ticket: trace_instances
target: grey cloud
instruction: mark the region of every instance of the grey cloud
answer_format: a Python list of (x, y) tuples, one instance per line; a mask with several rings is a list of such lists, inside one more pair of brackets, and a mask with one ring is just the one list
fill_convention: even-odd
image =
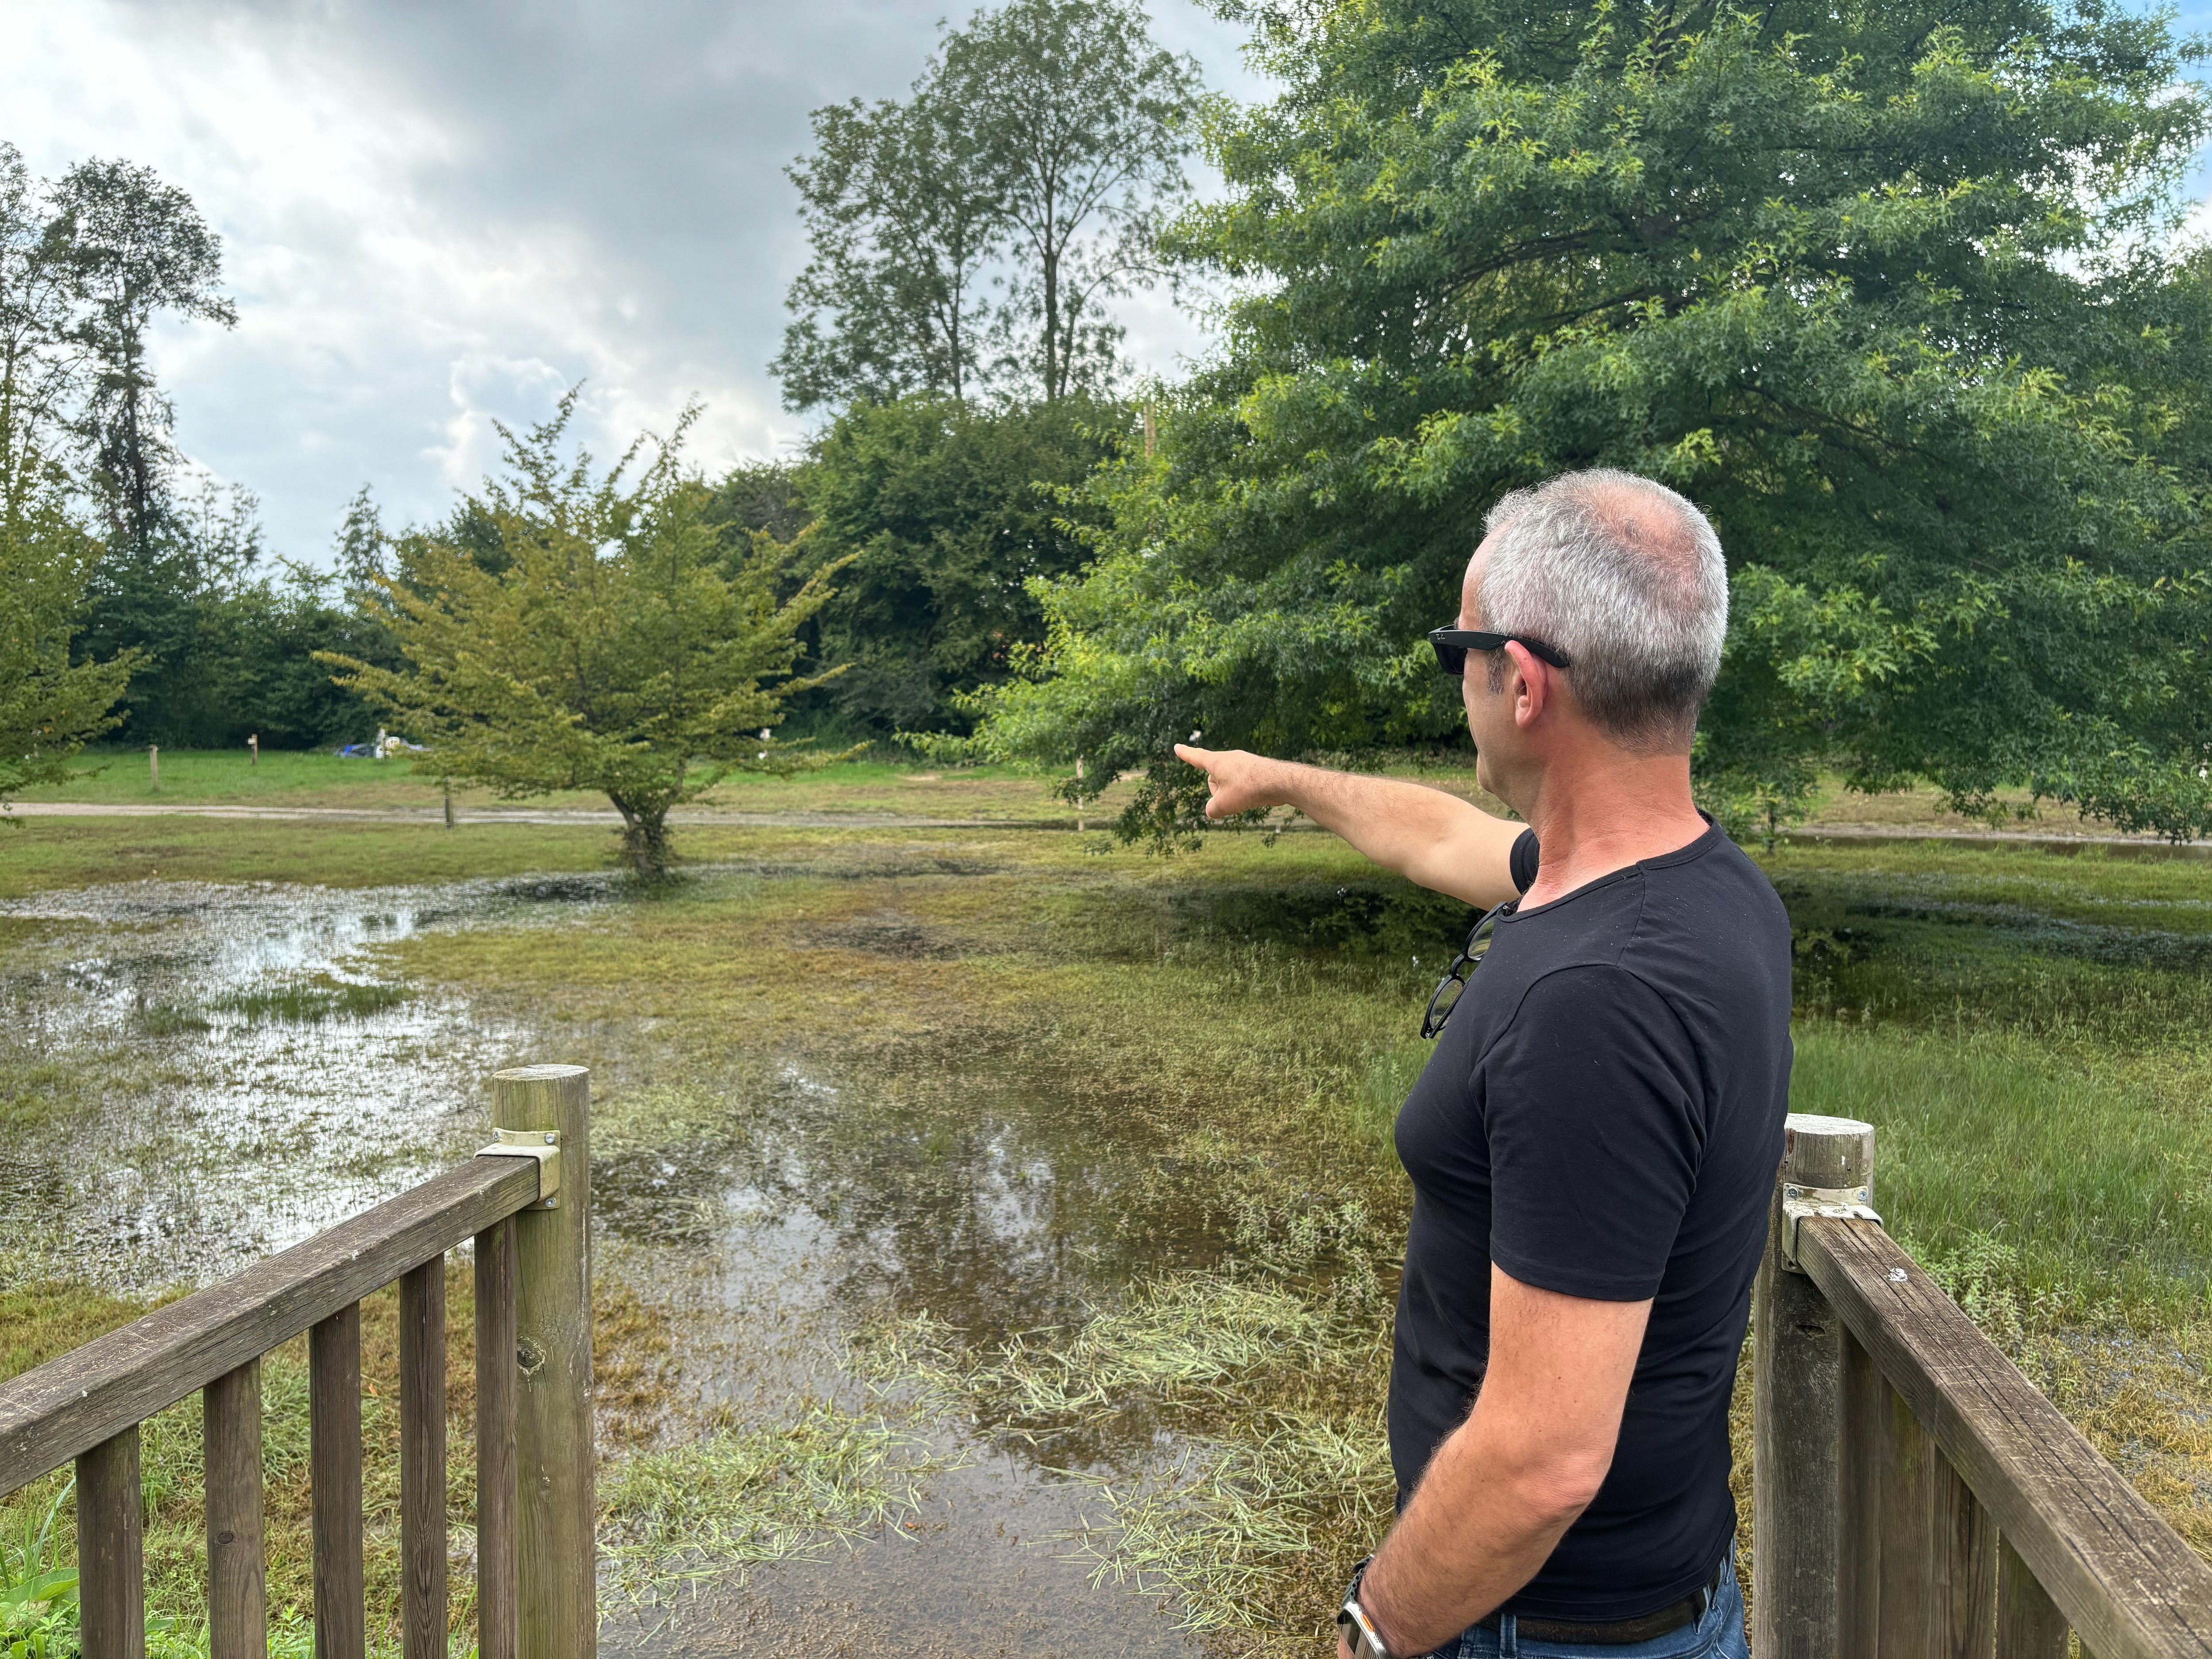
[[(808, 111), (835, 100), (898, 95), (918, 73), (943, 13), (933, 6), (825, 0), (819, 3), (284, 3), (127, 0), (75, 9), (74, 26), (12, 27), (20, 0), (0, 0), (0, 31), (28, 44), (0, 70), (0, 108), (29, 112), (34, 131), (0, 115), (0, 131), (49, 172), (85, 154), (126, 154), (191, 191), (225, 239), (243, 320), (235, 334), (165, 330), (157, 362), (181, 408), (180, 438), (200, 461), (259, 493), (278, 549), (319, 557), (345, 499), (366, 479), (398, 519), (433, 514), (490, 457), (485, 417), (537, 418), (566, 383), (589, 377), (595, 447), (603, 450), (699, 392), (712, 404), (699, 454), (710, 464), (774, 451), (800, 435), (765, 370), (784, 325), (781, 296), (805, 256), (784, 165), (806, 144)], [(1197, 53), (1214, 85), (1249, 93), (1233, 32), (1183, 0), (1155, 0), (1156, 24), (1167, 44)], [(1157, 298), (1131, 309), (1132, 345), (1153, 367), (1200, 343), (1195, 331)], [(136, 63), (160, 94), (109, 106), (79, 93), (118, 78), (102, 61)]]

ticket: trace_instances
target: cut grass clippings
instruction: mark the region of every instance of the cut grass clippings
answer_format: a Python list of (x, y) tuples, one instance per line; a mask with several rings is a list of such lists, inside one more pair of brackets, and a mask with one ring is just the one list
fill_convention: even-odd
[(861, 1537), (919, 1510), (926, 1481), (963, 1461), (936, 1449), (929, 1437), (879, 1409), (852, 1411), (829, 1401), (813, 1400), (775, 1423), (721, 1425), (700, 1436), (635, 1454), (602, 1473), (599, 1486), (602, 1599), (669, 1612), (680, 1606), (681, 1594), (714, 1582), (743, 1583), (751, 1568), (768, 1562), (819, 1559), (828, 1545)]

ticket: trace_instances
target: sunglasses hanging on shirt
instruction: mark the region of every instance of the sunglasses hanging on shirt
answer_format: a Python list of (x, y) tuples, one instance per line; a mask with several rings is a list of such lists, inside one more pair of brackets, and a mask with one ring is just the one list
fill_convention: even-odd
[(1518, 902), (1513, 899), (1493, 908), (1477, 921), (1460, 953), (1455, 957), (1431, 998), (1423, 1018), (1420, 1035), (1427, 1040), (1438, 1036), (1458, 1003), (1468, 981), (1486, 956), (1499, 917), (1512, 912)]

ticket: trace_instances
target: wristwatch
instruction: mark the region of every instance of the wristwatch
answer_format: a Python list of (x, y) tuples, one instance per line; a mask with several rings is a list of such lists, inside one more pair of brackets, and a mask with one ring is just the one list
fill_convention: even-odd
[(1357, 1659), (1395, 1659), (1358, 1599), (1365, 1571), (1373, 1559), (1371, 1555), (1358, 1564), (1335, 1621), (1340, 1632)]

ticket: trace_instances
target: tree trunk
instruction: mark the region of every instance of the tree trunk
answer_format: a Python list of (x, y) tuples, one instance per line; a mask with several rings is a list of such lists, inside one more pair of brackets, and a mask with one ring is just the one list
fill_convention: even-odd
[(672, 878), (673, 860), (666, 823), (667, 804), (647, 805), (634, 803), (618, 796), (609, 797), (622, 816), (624, 824), (622, 846), (623, 856), (639, 879), (652, 884), (664, 883)]

